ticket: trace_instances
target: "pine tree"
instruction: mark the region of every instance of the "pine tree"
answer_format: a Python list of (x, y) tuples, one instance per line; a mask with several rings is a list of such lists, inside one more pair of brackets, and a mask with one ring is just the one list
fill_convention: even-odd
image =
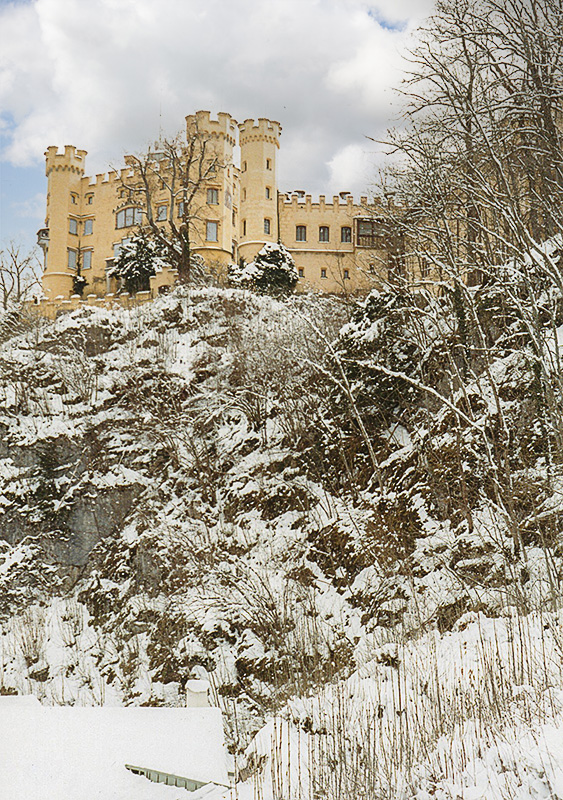
[(118, 258), (110, 274), (121, 279), (127, 292), (131, 294), (135, 294), (140, 291), (150, 290), (150, 277), (155, 275), (157, 268), (167, 265), (160, 256), (159, 247), (155, 241), (140, 233), (128, 242), (122, 244)]
[(294, 261), (289, 251), (282, 244), (266, 243), (256, 256), (254, 261), (246, 265), (240, 266), (232, 264), (229, 270), (229, 278), (231, 283), (242, 288), (248, 288), (264, 294), (283, 295), (291, 293), (297, 284), (298, 276)]

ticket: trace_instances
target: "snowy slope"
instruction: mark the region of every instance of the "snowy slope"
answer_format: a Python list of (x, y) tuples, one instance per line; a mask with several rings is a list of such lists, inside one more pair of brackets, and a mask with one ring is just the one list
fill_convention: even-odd
[[(86, 309), (50, 323), (28, 325), (1, 344), (0, 412), (0, 613), (2, 618), (0, 692), (37, 695), (44, 705), (180, 706), (188, 678), (207, 676), (226, 717), (228, 739), (249, 793), (261, 784), (265, 799), (286, 779), (335, 799), (369, 784), (370, 797), (548, 797), (559, 779), (560, 603), (563, 474), (537, 417), (528, 344), (509, 331), (491, 350), (487, 371), (476, 357), (463, 384), (451, 387), (445, 377), (444, 343), (457, 347), (455, 320), (434, 299), (422, 308), (398, 298), (372, 297), (353, 310), (334, 300), (306, 296), (282, 302), (236, 290), (179, 290), (135, 311)], [(501, 472), (490, 450), (512, 441)], [(287, 749), (298, 772), (274, 761)], [(515, 766), (503, 770), (505, 741)], [(549, 757), (551, 766), (541, 777), (538, 764)], [(266, 725), (258, 740), (244, 753), (253, 735)], [(436, 393), (423, 395), (417, 381)]]

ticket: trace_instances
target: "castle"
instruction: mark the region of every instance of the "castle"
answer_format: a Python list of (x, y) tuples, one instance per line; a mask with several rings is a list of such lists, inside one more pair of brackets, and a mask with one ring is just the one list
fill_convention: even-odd
[[(214, 120), (207, 110), (186, 117), (186, 142), (196, 135), (208, 145), (206, 159), (212, 154), (222, 168), (209, 170), (197, 191), (200, 201), (192, 220), (192, 249), (220, 274), (225, 275), (229, 262), (250, 262), (266, 242), (281, 242), (291, 251), (299, 275), (298, 290), (312, 289), (330, 293), (363, 291), (389, 277), (389, 272), (400, 268), (401, 243), (390, 236), (386, 219), (388, 206), (379, 200), (369, 206), (365, 196), (357, 204), (347, 191), (328, 200), (322, 194), (316, 202), (302, 191), (285, 194), (278, 190), (276, 164), (282, 125), (269, 119), (248, 119), (239, 124), (228, 113), (219, 113)], [(121, 247), (147, 222), (148, 215), (168, 226), (183, 215), (183, 202), (175, 202), (163, 175), (147, 207), (147, 197), (131, 190), (132, 184), (139, 183), (138, 158), (127, 156), (124, 169), (90, 177), (85, 175), (86, 151), (66, 145), (62, 154), (55, 145), (46, 150), (47, 204), (45, 227), (38, 232), (38, 242), (46, 254), (42, 286), (47, 301), (78, 302), (76, 277), (80, 277), (89, 301), (118, 296), (121, 288), (111, 271)], [(173, 285), (179, 275), (175, 269), (160, 269), (150, 280), (149, 298)], [(234, 163), (235, 146), (240, 147), (240, 165)]]

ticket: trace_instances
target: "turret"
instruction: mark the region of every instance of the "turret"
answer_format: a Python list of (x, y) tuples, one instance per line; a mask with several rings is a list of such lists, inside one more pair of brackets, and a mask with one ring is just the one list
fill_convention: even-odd
[(240, 224), (241, 236), (239, 253), (247, 262), (252, 260), (255, 255), (265, 242), (276, 242), (278, 238), (276, 158), (282, 126), (278, 122), (259, 117), (257, 122), (249, 118), (239, 125), (239, 140), (241, 151), (241, 168), (240, 183), (241, 199)]
[(45, 153), (46, 161), (46, 174), (48, 178), (53, 171), (74, 173), (80, 177), (84, 175), (85, 167), (85, 159), (88, 151), (83, 150), (77, 150), (73, 145), (65, 145), (63, 153), (59, 153), (57, 146), (50, 146)]
[(60, 295), (67, 297), (72, 293), (74, 276), (77, 271), (70, 266), (73, 256), (69, 256), (69, 251), (75, 251), (78, 246), (78, 237), (70, 232), (71, 219), (78, 219), (81, 213), (82, 197), (82, 180), (85, 170), (86, 151), (78, 149), (71, 145), (66, 145), (63, 152), (59, 154), (57, 146), (50, 146), (45, 153), (48, 185), (46, 220), (42, 238), (48, 241), (46, 248), (45, 272), (43, 276), (43, 286), (45, 294), (52, 299)]
[(186, 116), (186, 130), (188, 138), (195, 133), (205, 134), (218, 139), (223, 139), (233, 147), (236, 142), (236, 122), (231, 115), (225, 112), (219, 112), (217, 115), (217, 120), (213, 120), (209, 111), (205, 110), (200, 110), (194, 114)]
[(236, 213), (237, 192), (238, 188), (233, 160), (233, 149), (236, 143), (237, 123), (229, 113), (219, 112), (216, 119), (212, 119), (209, 111), (201, 110), (186, 117), (186, 134), (188, 142), (198, 140), (205, 145), (206, 158), (217, 158), (217, 167), (200, 188), (200, 207), (197, 213), (201, 220), (201, 231), (194, 238), (193, 244), (195, 251), (201, 253), (207, 262), (225, 267), (232, 259), (232, 255), (238, 243), (238, 219)]

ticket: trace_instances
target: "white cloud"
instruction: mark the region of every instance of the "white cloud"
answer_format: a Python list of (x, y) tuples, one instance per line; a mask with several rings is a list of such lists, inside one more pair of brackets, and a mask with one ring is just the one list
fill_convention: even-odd
[(42, 193), (38, 193), (23, 201), (15, 201), (11, 204), (16, 216), (23, 218), (27, 218), (35, 220), (43, 221), (45, 216), (45, 195)]
[(369, 170), (371, 163), (370, 154), (364, 146), (356, 143), (347, 145), (337, 152), (329, 163), (330, 173), (329, 185), (331, 192), (337, 193), (342, 190), (349, 191), (356, 194), (360, 191), (364, 191), (369, 178)]
[[(427, 8), (429, 0), (199, 0), (36, 0), (22, 5), (0, 7), (0, 128), (6, 143), (2, 157), (17, 165), (39, 162), (47, 145), (73, 143), (89, 151), (88, 171), (95, 172), (117, 163), (124, 152), (139, 150), (160, 131), (175, 133), (182, 125), (184, 115), (200, 108), (230, 111), (237, 119), (267, 115), (283, 123), (281, 184), (322, 191), (339, 176), (347, 189), (353, 179), (345, 169), (354, 170), (354, 148), (364, 135), (377, 135), (384, 129), (392, 109), (389, 89), (399, 81), (401, 48), (423, 4)], [(407, 31), (387, 30), (375, 17), (386, 20), (407, 20)]]

